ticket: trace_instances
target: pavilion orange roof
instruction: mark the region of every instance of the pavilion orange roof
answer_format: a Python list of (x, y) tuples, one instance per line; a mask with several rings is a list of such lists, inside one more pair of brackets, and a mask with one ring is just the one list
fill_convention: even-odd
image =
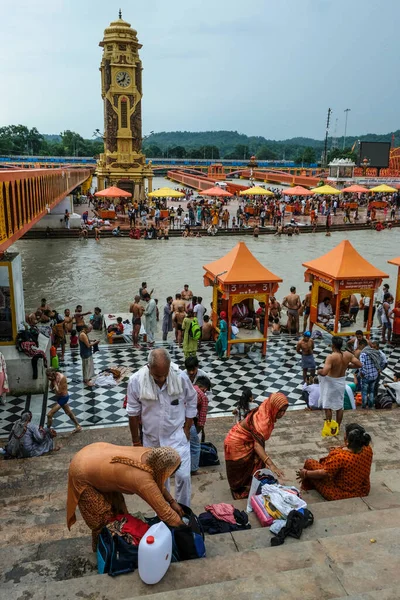
[(400, 267), (400, 255), (399, 257), (395, 258), (392, 259), (387, 261), (389, 264), (392, 264)]
[(202, 267), (214, 278), (216, 278), (222, 283), (228, 284), (253, 283), (278, 283), (284, 281), (274, 274), (261, 264), (253, 255), (244, 242), (240, 242), (229, 252), (223, 257)]
[(361, 256), (348, 240), (344, 240), (326, 254), (314, 260), (303, 263), (303, 266), (310, 270), (334, 279), (353, 279), (364, 278), (371, 279), (375, 278), (379, 279), (389, 277), (389, 275), (378, 269)]

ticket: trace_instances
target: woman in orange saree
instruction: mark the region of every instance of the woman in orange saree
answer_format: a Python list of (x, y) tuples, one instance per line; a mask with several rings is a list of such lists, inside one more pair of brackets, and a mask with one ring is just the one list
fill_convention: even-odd
[(273, 393), (268, 399), (264, 400), (260, 406), (249, 413), (245, 419), (232, 427), (224, 441), (224, 449), (226, 464), (227, 477), (232, 494), (235, 499), (246, 498), (249, 493), (254, 472), (265, 466), (273, 471), (278, 478), (284, 476), (265, 452), (265, 441), (269, 439), (277, 420), (283, 417), (288, 407), (287, 397), (282, 393)]

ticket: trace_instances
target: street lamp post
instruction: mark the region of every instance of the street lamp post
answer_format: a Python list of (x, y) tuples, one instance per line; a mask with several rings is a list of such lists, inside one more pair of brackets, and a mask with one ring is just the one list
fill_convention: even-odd
[(345, 149), (346, 139), (347, 130), (348, 114), (351, 110), (350, 108), (347, 108), (344, 110), (345, 114), (345, 124), (344, 133), (343, 146), (343, 150)]

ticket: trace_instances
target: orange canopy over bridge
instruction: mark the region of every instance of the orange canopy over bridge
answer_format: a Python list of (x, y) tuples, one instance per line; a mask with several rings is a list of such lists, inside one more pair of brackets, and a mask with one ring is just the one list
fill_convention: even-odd
[[(362, 294), (370, 299), (367, 323), (367, 333), (369, 332), (372, 322), (374, 293), (384, 279), (390, 276), (374, 266), (361, 256), (348, 240), (344, 240), (326, 254), (316, 259), (303, 263), (306, 268), (305, 280), (312, 283), (310, 318), (311, 327), (315, 323), (335, 334), (348, 335), (353, 332), (341, 330), (341, 323), (352, 321), (356, 329), (356, 316), (352, 319), (353, 314), (350, 308), (350, 297), (356, 294)], [(319, 307), (327, 297), (329, 299), (333, 314), (332, 320), (321, 318), (324, 313)]]
[[(239, 242), (230, 252), (223, 257), (202, 267), (205, 269), (204, 286), (213, 286), (212, 317), (213, 324), (216, 329), (218, 325), (218, 317), (221, 311), (225, 311), (227, 315), (228, 331), (228, 345), (227, 354), (230, 355), (231, 345), (237, 343), (261, 343), (263, 356), (266, 352), (268, 321), (268, 307), (270, 295), (275, 293), (282, 279), (271, 272), (258, 261), (243, 242)], [(235, 305), (240, 305), (246, 308), (247, 312), (254, 317), (254, 300), (265, 304), (260, 322), (260, 331), (254, 330), (250, 334), (249, 330), (242, 332), (239, 324), (239, 335), (232, 340), (232, 310)]]

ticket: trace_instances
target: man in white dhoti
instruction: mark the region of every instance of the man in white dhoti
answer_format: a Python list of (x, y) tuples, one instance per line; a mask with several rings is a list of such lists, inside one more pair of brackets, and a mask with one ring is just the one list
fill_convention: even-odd
[[(127, 390), (127, 410), (133, 446), (156, 447), (173, 447), (181, 456), (181, 465), (175, 475), (175, 495), (178, 502), (189, 507), (191, 500), (191, 484), (190, 429), (193, 423), (193, 419), (197, 414), (197, 394), (187, 374), (180, 370), (178, 366), (172, 363), (168, 352), (163, 348), (157, 348), (149, 352), (148, 364), (143, 367), (130, 377)], [(141, 420), (143, 443), (141, 442), (139, 426)]]
[(320, 402), (325, 412), (325, 417), (327, 421), (332, 420), (333, 411), (336, 411), (335, 419), (340, 426), (343, 416), (343, 412), (344, 396), (346, 384), (346, 370), (349, 368), (361, 368), (362, 364), (350, 351), (342, 351), (343, 339), (340, 337), (332, 337), (332, 353), (326, 359), (324, 366), (317, 371), (320, 378)]

